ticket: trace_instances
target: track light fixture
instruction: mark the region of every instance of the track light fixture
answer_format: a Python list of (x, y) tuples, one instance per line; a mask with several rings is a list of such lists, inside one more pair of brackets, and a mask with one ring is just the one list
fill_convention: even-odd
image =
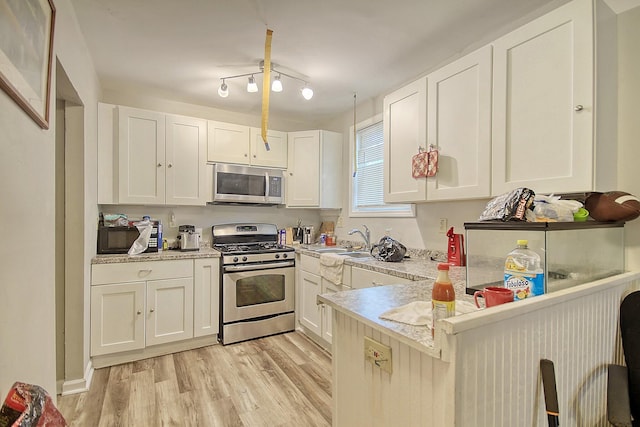
[[(258, 72), (235, 75), (221, 78), (221, 84), (218, 90), (219, 96), (226, 98), (229, 94), (229, 88), (224, 80), (244, 77), (248, 77), (247, 91), (251, 93), (258, 92), (258, 86), (255, 80), (255, 74), (264, 74), (264, 63), (262, 60), (259, 65), (260, 71)], [(313, 96), (313, 90), (308, 86), (308, 82), (304, 80), (275, 69), (275, 64), (272, 64), (271, 71), (277, 74), (272, 83), (271, 88), (273, 92), (283, 92), (283, 86), (281, 76), (285, 76), (289, 78), (303, 83), (304, 85), (301, 91), (302, 95), (306, 100), (310, 100)]]

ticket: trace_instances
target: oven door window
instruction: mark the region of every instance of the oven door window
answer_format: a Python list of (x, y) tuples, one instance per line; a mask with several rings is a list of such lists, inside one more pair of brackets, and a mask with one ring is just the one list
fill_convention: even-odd
[(281, 274), (260, 274), (262, 275), (243, 278), (238, 280), (235, 285), (236, 291), (236, 307), (254, 306), (262, 304), (275, 302), (284, 301), (286, 295), (285, 288), (285, 276)]

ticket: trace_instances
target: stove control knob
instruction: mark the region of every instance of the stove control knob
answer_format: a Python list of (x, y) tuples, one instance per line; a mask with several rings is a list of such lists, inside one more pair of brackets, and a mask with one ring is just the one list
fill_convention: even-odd
[(246, 262), (247, 261), (247, 257), (245, 256), (243, 256), (242, 259), (243, 262)]
[(238, 262), (238, 257), (234, 257), (233, 260), (234, 264), (236, 262)]
[(280, 257), (279, 253), (278, 255), (277, 253), (275, 256), (276, 259), (279, 259)]
[(284, 256), (282, 257), (286, 259), (288, 256), (285, 252), (282, 256)]

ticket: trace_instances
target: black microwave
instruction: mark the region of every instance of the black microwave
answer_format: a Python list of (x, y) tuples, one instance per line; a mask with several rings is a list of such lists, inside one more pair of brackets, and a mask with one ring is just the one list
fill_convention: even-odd
[[(97, 240), (97, 254), (127, 254), (134, 241), (140, 236), (138, 229), (134, 226), (99, 226)], [(149, 245), (145, 253), (152, 252), (158, 252), (158, 222), (154, 221), (151, 235), (149, 241)]]

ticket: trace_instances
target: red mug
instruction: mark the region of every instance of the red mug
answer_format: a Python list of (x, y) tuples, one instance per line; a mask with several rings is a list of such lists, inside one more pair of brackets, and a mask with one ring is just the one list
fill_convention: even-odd
[(485, 299), (485, 303), (486, 307), (489, 307), (497, 305), (514, 301), (514, 294), (513, 290), (503, 287), (489, 286), (482, 290), (474, 292), (474, 298), (475, 304), (478, 308), (482, 308), (478, 301), (478, 297), (482, 297)]

